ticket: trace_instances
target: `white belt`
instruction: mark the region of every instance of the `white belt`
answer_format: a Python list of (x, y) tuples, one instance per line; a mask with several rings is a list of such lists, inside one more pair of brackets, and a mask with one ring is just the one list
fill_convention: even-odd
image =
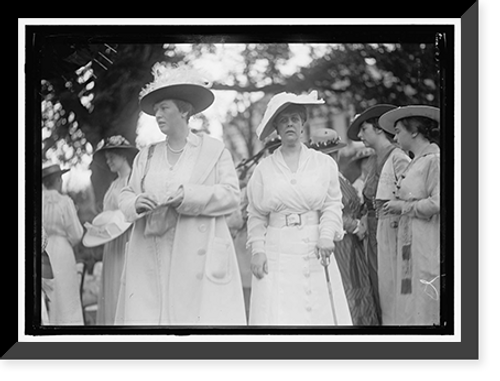
[(311, 212), (299, 213), (291, 213), (287, 214), (283, 213), (270, 213), (268, 218), (269, 226), (276, 227), (295, 226), (314, 225), (318, 225), (320, 220), (320, 215), (318, 211), (309, 211)]

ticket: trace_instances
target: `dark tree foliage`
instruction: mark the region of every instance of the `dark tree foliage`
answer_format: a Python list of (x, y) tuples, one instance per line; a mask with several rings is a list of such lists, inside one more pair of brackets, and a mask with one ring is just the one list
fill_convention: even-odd
[[(265, 109), (263, 104), (273, 94), (283, 91), (299, 93), (315, 89), (326, 102), (325, 113), (359, 113), (375, 103), (439, 105), (439, 68), (438, 53), (434, 44), (329, 44), (319, 52), (315, 48), (309, 47), (310, 62), (307, 66), (298, 68), (294, 73), (285, 75), (281, 68), (293, 55), (288, 44), (269, 44), (253, 43), (245, 46), (241, 54), (246, 65), (229, 71), (229, 75), (213, 83), (213, 89), (238, 91), (234, 107), (230, 109), (225, 128), (225, 141), (233, 152), (239, 151), (251, 156), (262, 147), (256, 140), (255, 130)], [(100, 140), (119, 133), (134, 142), (139, 114), (138, 95), (142, 87), (152, 79), (150, 69), (155, 62), (164, 61), (174, 64), (185, 60), (194, 59), (215, 51), (216, 44), (193, 44), (189, 53), (173, 44), (111, 44), (63, 43), (56, 39), (54, 43), (48, 42), (43, 46), (41, 54), (43, 156), (52, 149), (60, 146), (58, 161), (75, 163), (84, 155), (92, 152)], [(111, 179), (108, 170), (91, 165), (96, 200), (99, 205)], [(252, 103), (248, 95), (259, 91), (266, 95), (260, 102)], [(244, 150), (238, 149), (242, 144), (246, 146)]]

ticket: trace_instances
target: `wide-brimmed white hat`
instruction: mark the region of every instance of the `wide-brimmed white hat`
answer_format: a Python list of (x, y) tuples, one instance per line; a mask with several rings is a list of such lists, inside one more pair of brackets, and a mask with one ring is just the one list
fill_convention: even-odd
[(82, 241), (83, 245), (87, 247), (93, 247), (101, 245), (111, 241), (123, 234), (131, 225), (131, 223), (126, 221), (124, 214), (119, 210), (112, 210), (108, 211), (105, 211), (99, 214), (93, 219), (92, 224), (86, 222), (84, 226), (87, 230)]
[(153, 106), (157, 103), (165, 99), (180, 100), (190, 103), (193, 107), (193, 115), (198, 113), (209, 107), (214, 101), (215, 97), (213, 93), (209, 88), (212, 84), (207, 74), (193, 69), (187, 66), (181, 66), (170, 68), (166, 66), (166, 63), (162, 62), (154, 65), (152, 69), (154, 80), (143, 88), (139, 95), (139, 101), (141, 109), (146, 113), (154, 116)]
[(274, 129), (273, 122), (274, 118), (285, 108), (289, 105), (293, 104), (302, 105), (311, 105), (324, 104), (325, 100), (319, 99), (316, 89), (309, 94), (298, 95), (285, 92), (274, 95), (269, 102), (261, 122), (257, 128), (256, 133), (260, 140), (262, 141), (272, 133)]
[(397, 133), (396, 132), (394, 127), (398, 120), (409, 117), (420, 116), (429, 118), (434, 120), (440, 123), (440, 109), (436, 107), (432, 106), (424, 105), (410, 105), (408, 106), (402, 106), (388, 112), (382, 115), (378, 121), (380, 126), (385, 130), (393, 134)]

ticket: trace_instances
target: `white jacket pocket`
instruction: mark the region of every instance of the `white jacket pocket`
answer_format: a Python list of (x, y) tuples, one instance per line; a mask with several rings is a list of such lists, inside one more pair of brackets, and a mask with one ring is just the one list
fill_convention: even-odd
[(232, 278), (231, 261), (233, 250), (232, 242), (228, 239), (214, 237), (208, 247), (206, 261), (205, 271), (206, 275), (212, 282), (221, 284), (229, 282)]

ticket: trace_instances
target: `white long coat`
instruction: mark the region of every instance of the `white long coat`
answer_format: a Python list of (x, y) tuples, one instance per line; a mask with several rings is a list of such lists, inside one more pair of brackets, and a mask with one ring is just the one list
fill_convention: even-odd
[[(145, 180), (143, 178), (146, 168), (148, 149), (142, 150), (136, 157), (128, 186), (122, 190), (119, 199), (120, 208), (134, 224), (127, 251), (115, 323), (123, 325), (246, 325), (246, 320), (242, 286), (232, 239), (226, 223), (226, 216), (239, 207), (240, 195), (237, 176), (230, 153), (224, 147), (223, 143), (208, 136), (199, 137), (190, 133), (187, 147), (178, 162), (178, 171), (168, 172), (166, 157), (166, 142), (161, 142), (155, 147)], [(148, 224), (154, 225), (145, 214), (138, 215), (135, 210), (135, 200), (141, 192), (141, 182), (147, 191), (153, 191), (159, 200), (165, 200), (173, 188), (177, 189), (179, 184), (184, 187), (184, 200), (177, 210), (167, 210), (160, 222), (171, 226), (164, 234), (157, 236), (145, 236), (145, 230)], [(162, 185), (154, 187), (154, 183)]]

